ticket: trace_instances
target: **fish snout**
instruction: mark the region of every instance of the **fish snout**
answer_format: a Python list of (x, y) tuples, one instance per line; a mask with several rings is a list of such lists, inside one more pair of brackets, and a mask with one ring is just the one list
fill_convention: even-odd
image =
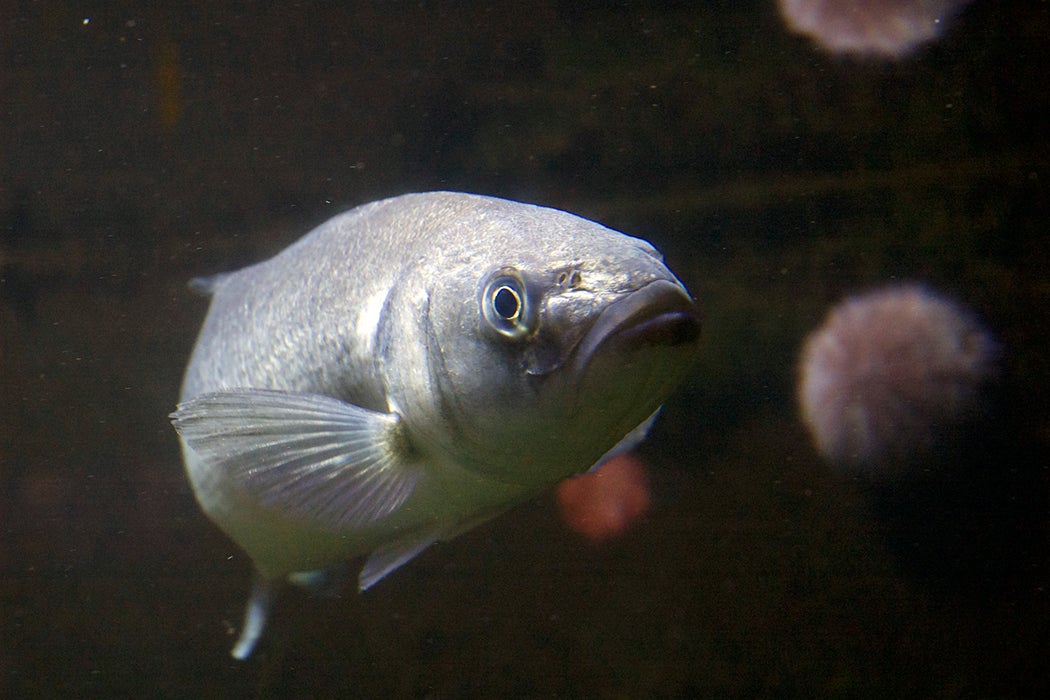
[(701, 330), (701, 321), (698, 307), (682, 286), (675, 281), (658, 278), (612, 303), (603, 310), (578, 347), (573, 366), (577, 374), (584, 372), (597, 355), (610, 353), (629, 354), (648, 348), (661, 347), (677, 349), (691, 355), (697, 349)]

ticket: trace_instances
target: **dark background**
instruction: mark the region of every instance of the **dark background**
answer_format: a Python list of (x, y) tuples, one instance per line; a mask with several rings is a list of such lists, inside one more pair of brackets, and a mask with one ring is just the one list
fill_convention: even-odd
[[(151, 3), (4, 2), (0, 7), (0, 696), (178, 696), (1033, 697), (1050, 690), (1050, 532), (1047, 211), (1050, 5), (1044, 0), (977, 0), (954, 22), (944, 40), (897, 64), (829, 57), (783, 29), (772, 0), (650, 3), (211, 2)], [(368, 593), (323, 601), (292, 590), (281, 599), (256, 656), (241, 665), (228, 656), (249, 584), (250, 562), (200, 514), (185, 480), (168, 414), (206, 304), (185, 289), (188, 278), (244, 265), (272, 254), (336, 212), (375, 198), (426, 189), (461, 189), (561, 207), (654, 242), (705, 307), (705, 346), (701, 364), (666, 409), (644, 450), (657, 500), (647, 520), (615, 542), (594, 548), (566, 529), (550, 496), (528, 503), (451, 543), (436, 546)], [(798, 347), (833, 302), (848, 293), (899, 280), (921, 280), (980, 313), (1005, 346), (1003, 397), (963, 454), (934, 465), (916, 482), (872, 485), (827, 465), (813, 452), (792, 398)]]

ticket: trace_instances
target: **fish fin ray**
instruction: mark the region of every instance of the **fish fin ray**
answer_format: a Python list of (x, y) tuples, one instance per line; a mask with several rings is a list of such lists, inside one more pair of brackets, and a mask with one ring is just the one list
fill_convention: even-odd
[(405, 459), (398, 415), (371, 411), (328, 396), (253, 389), (241, 389), (205, 394), (181, 403), (170, 417), (179, 434), (199, 457), (227, 474), (261, 506), (311, 525), (334, 531), (367, 526), (395, 512), (412, 494), (422, 473)]

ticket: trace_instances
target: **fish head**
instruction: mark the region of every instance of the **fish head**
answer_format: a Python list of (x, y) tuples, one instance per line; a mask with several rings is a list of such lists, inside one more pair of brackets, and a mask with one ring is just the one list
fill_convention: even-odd
[(684, 286), (670, 271), (652, 245), (564, 212), (517, 204), (524, 212), (512, 211), (473, 222), (472, 243), (453, 254), (455, 236), (443, 246), (443, 269), (430, 271), (421, 331), (425, 341), (429, 404), (405, 420), (427, 436), (426, 441), (456, 463), (501, 481), (523, 485), (544, 484), (587, 469), (656, 410), (685, 375), (697, 353), (700, 327), (698, 308)]

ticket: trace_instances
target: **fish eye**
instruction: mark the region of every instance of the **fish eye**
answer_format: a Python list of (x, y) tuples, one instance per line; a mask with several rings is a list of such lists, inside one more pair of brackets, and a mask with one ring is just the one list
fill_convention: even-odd
[(482, 315), (490, 326), (503, 336), (514, 339), (524, 338), (530, 334), (528, 299), (524, 281), (513, 271), (501, 271), (486, 284), (481, 299)]
[(495, 290), (493, 294), (492, 303), (493, 308), (500, 318), (506, 321), (512, 322), (518, 318), (522, 307), (522, 303), (518, 293), (508, 286), (504, 285)]

